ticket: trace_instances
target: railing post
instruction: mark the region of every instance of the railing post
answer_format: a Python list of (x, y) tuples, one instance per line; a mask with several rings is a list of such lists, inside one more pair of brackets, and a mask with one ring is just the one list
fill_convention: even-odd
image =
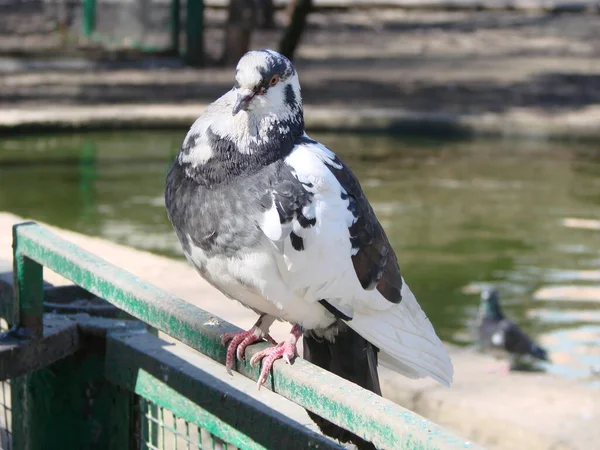
[[(13, 226), (13, 263), (15, 304), (17, 311), (12, 313), (18, 318), (18, 325), (27, 331), (27, 337), (34, 339), (42, 338), (43, 330), (42, 316), (43, 312), (43, 267), (38, 263), (24, 256), (19, 250), (19, 242), (17, 238), (17, 229), (21, 226), (26, 226), (30, 224), (26, 223)], [(15, 325), (14, 321), (11, 325)]]
[(85, 37), (90, 37), (93, 32), (94, 32), (96, 23), (96, 0), (83, 0), (82, 15), (82, 32)]
[[(12, 312), (13, 322), (8, 325), (17, 325), (20, 330), (19, 335), (26, 339), (40, 339), (43, 334), (43, 267), (39, 264), (23, 255), (20, 250), (21, 243), (18, 238), (18, 229), (23, 226), (28, 226), (29, 222), (13, 226), (13, 241), (14, 309)], [(36, 378), (33, 373), (11, 380), (11, 393), (13, 436), (13, 446), (15, 450), (29, 450), (36, 447), (32, 446), (35, 441), (33, 434), (35, 427), (33, 420), (36, 405), (35, 399), (32, 394), (36, 389)], [(44, 386), (37, 385), (38, 390)]]
[(199, 66), (203, 64), (203, 43), (204, 21), (204, 0), (187, 0), (186, 7), (186, 50), (185, 57), (186, 63), (195, 66)]
[(171, 24), (170, 28), (171, 34), (171, 42), (170, 46), (172, 51), (178, 56), (180, 49), (180, 11), (181, 7), (180, 0), (171, 0)]

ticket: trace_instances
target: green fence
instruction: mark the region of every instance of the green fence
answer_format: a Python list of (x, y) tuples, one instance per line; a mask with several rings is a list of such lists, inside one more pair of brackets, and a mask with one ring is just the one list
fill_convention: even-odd
[[(143, 27), (160, 28), (160, 20), (155, 19), (154, 27), (150, 27), (150, 10), (162, 6), (158, 2), (133, 0), (126, 2), (103, 2), (95, 0), (82, 0), (81, 23), (81, 31), (83, 36), (98, 42), (113, 46), (120, 41), (128, 41), (128, 46), (150, 53), (161, 52), (176, 55), (182, 54), (187, 63), (193, 65), (201, 65), (203, 62), (204, 0), (185, 0), (182, 5), (182, 0), (169, 0), (169, 19), (168, 29), (170, 38), (168, 44), (160, 46), (146, 43), (142, 37), (132, 39), (127, 30), (115, 28), (114, 18), (103, 18), (102, 6), (106, 7), (111, 6), (117, 10), (116, 14), (121, 10), (133, 7), (128, 18), (130, 27), (132, 23), (137, 23)], [(182, 53), (180, 46), (182, 15), (184, 24), (185, 48)], [(145, 34), (161, 34), (159, 29), (145, 30)], [(119, 38), (110, 35), (117, 32), (126, 34)], [(98, 30), (99, 21), (104, 24), (103, 30)], [(160, 14), (155, 12), (155, 16)]]
[[(0, 343), (0, 381), (10, 379), (10, 385), (3, 383), (3, 393), (10, 391), (10, 399), (0, 397), (3, 404), (2, 449), (158, 449), (330, 449), (343, 447), (249, 396), (232, 384), (224, 369), (225, 349), (219, 341), (222, 333), (239, 330), (232, 325), (118, 268), (55, 235), (34, 222), (15, 225), (13, 232), (14, 262), (14, 296), (0, 304), (0, 315), (10, 325), (20, 325), (20, 331), (6, 334)], [(325, 371), (299, 358), (292, 366), (277, 362), (265, 385), (268, 389), (386, 449), (452, 449), (476, 447), (412, 412)], [(44, 266), (61, 275), (81, 287), (55, 289), (50, 303), (42, 281)], [(69, 301), (83, 292), (95, 295), (115, 306), (116, 313), (106, 314), (107, 308), (90, 301), (83, 306), (87, 313), (69, 314)], [(258, 369), (239, 362), (237, 371), (253, 380), (258, 378)], [(156, 329), (189, 346), (176, 345), (158, 336)], [(265, 347), (267, 343), (251, 346), (246, 353), (246, 360)], [(53, 312), (43, 311), (51, 303)]]

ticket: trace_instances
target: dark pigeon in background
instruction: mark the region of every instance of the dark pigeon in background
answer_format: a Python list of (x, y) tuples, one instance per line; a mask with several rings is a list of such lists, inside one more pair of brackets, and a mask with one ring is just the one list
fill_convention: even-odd
[(481, 350), (489, 352), (497, 356), (509, 357), (511, 371), (526, 367), (523, 365), (534, 359), (549, 361), (547, 351), (537, 344), (512, 321), (506, 318), (500, 306), (499, 293), (494, 289), (488, 289), (481, 292), (481, 301), (477, 325), (477, 333), (478, 345)]
[[(260, 315), (250, 331), (224, 334), (223, 343), (228, 344), (226, 367), (231, 372), (236, 357), (241, 360), (248, 345), (264, 339), (271, 341), (269, 329), (274, 320), (284, 320), (293, 324), (289, 337), (278, 344), (254, 355), (250, 363), (264, 362), (258, 386), (265, 382), (274, 361), (281, 358), (289, 363), (296, 355), (296, 344), (304, 336), (304, 358), (381, 396), (377, 368), (378, 360), (410, 378), (431, 377), (448, 387), (453, 379), (453, 366), (444, 346), (401, 275), (396, 256), (357, 179), (349, 168), (330, 150), (305, 134), (300, 85), (295, 68), (287, 58), (274, 51), (260, 50), (245, 54), (237, 64), (234, 87), (209, 106), (192, 126), (167, 176), (165, 198), (168, 214), (186, 257), (204, 278), (228, 297), (238, 301)], [(374, 446), (311, 413), (323, 432), (344, 442), (350, 441), (367, 450)]]

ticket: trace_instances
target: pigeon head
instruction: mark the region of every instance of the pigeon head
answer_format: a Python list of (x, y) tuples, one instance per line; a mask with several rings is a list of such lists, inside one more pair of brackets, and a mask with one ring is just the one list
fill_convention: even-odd
[(300, 91), (300, 86), (297, 74), (291, 62), (284, 56), (272, 50), (258, 50), (246, 53), (240, 60), (236, 68), (235, 78), (236, 82), (234, 89), (237, 95), (232, 111), (232, 115), (247, 114), (256, 120), (269, 115), (275, 115), (281, 120), (288, 120), (302, 122), (302, 103)]
[(501, 319), (505, 317), (501, 310), (499, 301), (499, 297), (498, 292), (494, 289), (487, 289), (482, 292), (480, 297), (481, 301), (481, 310), (484, 317), (495, 319)]
[(235, 177), (254, 173), (263, 167), (283, 158), (291, 152), (304, 133), (304, 122), (299, 80), (293, 65), (285, 56), (270, 50), (258, 50), (246, 53), (239, 61), (236, 70), (234, 87), (208, 106), (191, 127), (178, 155), (178, 163), (183, 166), (187, 177), (207, 186), (230, 182)]

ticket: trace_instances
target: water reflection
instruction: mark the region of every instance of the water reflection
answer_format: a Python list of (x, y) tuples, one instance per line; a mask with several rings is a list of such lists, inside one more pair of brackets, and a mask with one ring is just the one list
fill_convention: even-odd
[[(552, 371), (581, 378), (590, 364), (600, 364), (600, 208), (600, 153), (593, 144), (498, 141), (460, 141), (422, 140), (377, 136), (315, 135), (342, 156), (358, 175), (397, 252), (404, 274), (443, 338), (459, 343), (470, 343), (469, 325), (477, 308), (479, 289), (493, 285), (499, 289), (507, 312), (553, 353)], [(162, 199), (163, 180), (168, 166), (182, 140), (183, 132), (90, 133), (4, 139), (0, 144), (0, 209), (158, 253), (180, 257), (179, 246), (167, 220)]]
[(96, 152), (96, 145), (92, 140), (86, 140), (81, 149), (80, 172), (79, 195), (81, 202), (81, 208), (80, 219), (82, 223), (89, 223), (93, 216), (93, 213), (96, 208), (96, 182), (97, 175)]

